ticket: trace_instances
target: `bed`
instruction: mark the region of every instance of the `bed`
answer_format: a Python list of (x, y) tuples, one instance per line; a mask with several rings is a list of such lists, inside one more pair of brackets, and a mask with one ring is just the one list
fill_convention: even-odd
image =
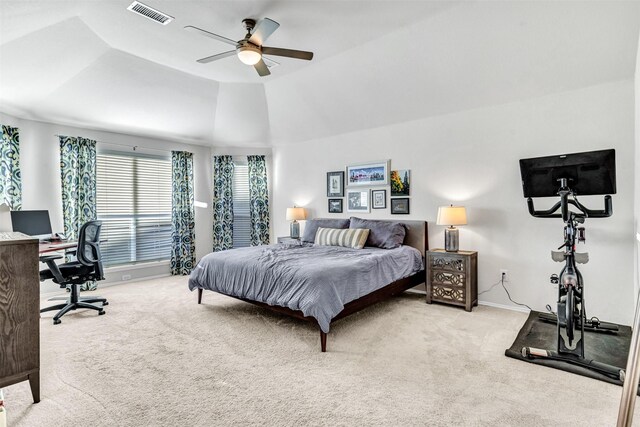
[(321, 351), (325, 352), (327, 348), (327, 335), (333, 322), (425, 282), (424, 255), (428, 248), (427, 223), (422, 221), (377, 221), (386, 223), (401, 222), (407, 231), (401, 247), (390, 249), (370, 247), (355, 249), (332, 246), (321, 246), (310, 243), (290, 242), (273, 245), (234, 249), (210, 254), (202, 258), (189, 278), (189, 290), (198, 290), (198, 304), (202, 303), (203, 290), (210, 290), (315, 324), (320, 330)]

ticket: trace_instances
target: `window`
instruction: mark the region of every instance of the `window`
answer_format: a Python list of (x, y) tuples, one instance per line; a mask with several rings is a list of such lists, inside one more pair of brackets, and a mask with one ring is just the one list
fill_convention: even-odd
[(109, 153), (99, 153), (97, 157), (96, 173), (97, 199), (97, 218), (103, 222), (101, 237), (106, 240), (101, 246), (104, 264), (109, 266), (170, 259), (171, 251), (171, 231), (172, 181), (171, 160), (164, 158), (147, 156)]
[(233, 248), (246, 247), (250, 246), (251, 241), (250, 236), (251, 226), (249, 204), (249, 190), (248, 167), (246, 163), (234, 161), (233, 194), (233, 212), (234, 216), (233, 229)]

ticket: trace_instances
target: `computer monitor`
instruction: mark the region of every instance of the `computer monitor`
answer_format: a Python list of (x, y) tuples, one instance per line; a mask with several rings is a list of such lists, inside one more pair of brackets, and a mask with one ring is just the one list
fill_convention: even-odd
[(608, 195), (616, 193), (616, 180), (615, 149), (604, 150), (534, 158), (520, 160), (521, 175), (524, 197), (548, 197), (557, 196), (560, 185), (559, 178), (566, 178), (568, 186), (578, 195)]
[(20, 232), (33, 237), (37, 237), (42, 240), (51, 238), (52, 229), (48, 210), (22, 210), (20, 211), (11, 211), (11, 218), (13, 231)]

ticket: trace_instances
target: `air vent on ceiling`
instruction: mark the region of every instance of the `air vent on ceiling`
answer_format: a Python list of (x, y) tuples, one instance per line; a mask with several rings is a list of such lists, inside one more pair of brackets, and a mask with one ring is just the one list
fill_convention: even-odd
[(174, 18), (166, 14), (135, 0), (127, 9), (163, 25), (166, 25), (171, 22)]

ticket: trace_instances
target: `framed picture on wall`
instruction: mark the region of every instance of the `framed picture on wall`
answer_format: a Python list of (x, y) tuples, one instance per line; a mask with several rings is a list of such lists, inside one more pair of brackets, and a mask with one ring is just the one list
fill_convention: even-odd
[(391, 214), (410, 214), (410, 198), (391, 198)]
[(343, 199), (329, 199), (328, 202), (328, 212), (331, 213), (343, 213)]
[(347, 166), (347, 186), (386, 186), (389, 182), (389, 160), (385, 160), (385, 161), (366, 163)]
[(391, 197), (402, 196), (410, 196), (410, 170), (395, 170), (391, 172), (390, 181), (391, 191)]
[(371, 197), (372, 201), (372, 209), (386, 209), (387, 205), (386, 200), (387, 202), (386, 191), (387, 190), (382, 189), (380, 190), (373, 190), (371, 191), (372, 195)]
[(327, 197), (344, 197), (344, 171), (336, 171), (332, 172), (327, 172)]
[(355, 212), (366, 213), (370, 212), (369, 197), (370, 192), (367, 188), (367, 190), (347, 190), (347, 212)]

